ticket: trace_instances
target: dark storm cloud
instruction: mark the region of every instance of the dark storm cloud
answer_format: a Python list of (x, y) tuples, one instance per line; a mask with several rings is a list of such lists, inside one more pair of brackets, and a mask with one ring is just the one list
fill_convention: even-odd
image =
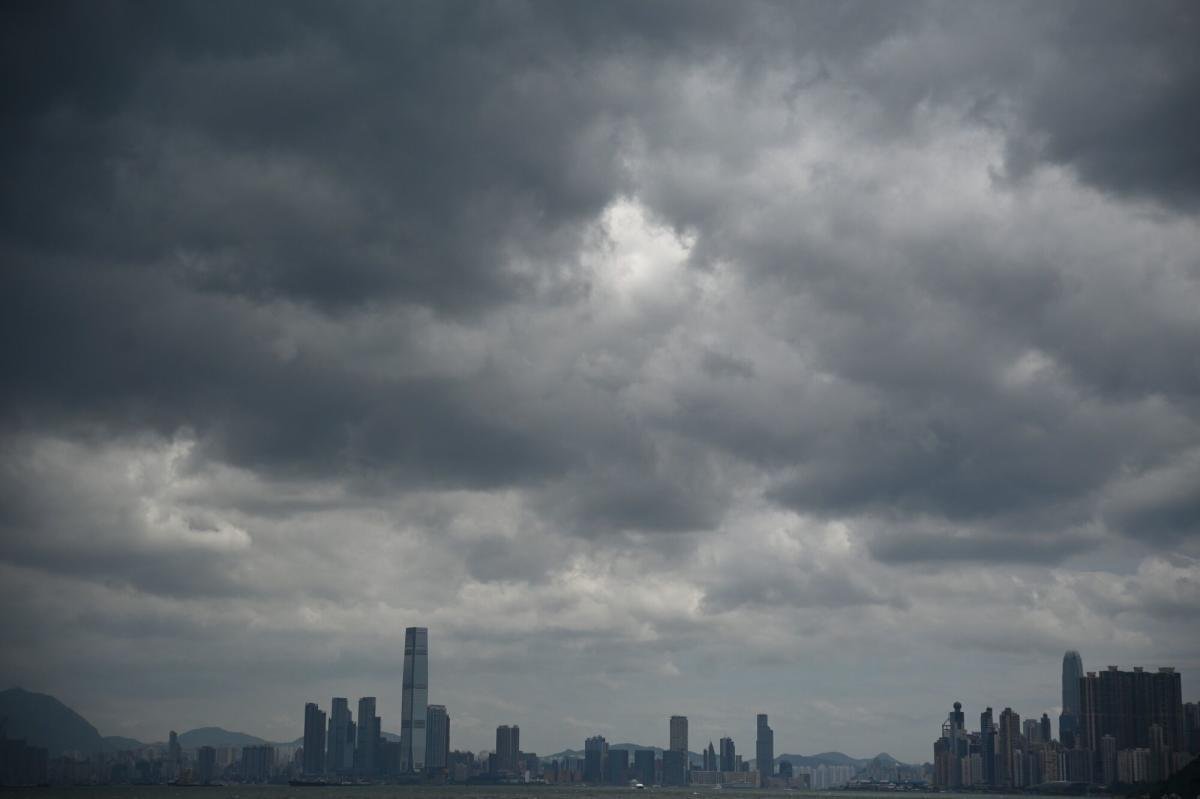
[[(269, 702), (298, 707), (294, 690), (345, 695), (344, 675), (392, 683), (398, 630), (417, 622), (438, 630), (443, 672), (483, 741), (506, 696), (538, 696), (544, 718), (561, 716), (549, 697), (573, 696), (582, 719), (626, 712), (632, 739), (718, 679), (734, 687), (713, 726), (768, 698), (793, 696), (796, 668), (833, 670), (830, 699), (857, 702), (865, 681), (846, 679), (843, 661), (887, 648), (933, 681), (960, 679), (943, 647), (982, 650), (970, 673), (1087, 639), (1116, 653), (1175, 651), (1199, 582), (1200, 288), (1196, 210), (1196, 11), (1186, 4), (385, 3), (9, 3), (0, 30), (0, 167), (7, 177), (0, 191), (0, 564), (5, 636), (29, 645), (0, 661), (0, 679), (54, 674), (96, 697), (109, 682), (129, 702), (184, 696), (230, 715), (205, 722), (271, 724), (282, 739), (298, 722), (228, 689), (230, 667), (257, 678), (294, 671), (299, 689), (271, 679)], [(888, 736), (941, 700), (896, 683), (880, 687), (911, 702)], [(613, 707), (615, 689), (635, 698), (635, 713)], [(751, 662), (762, 679), (724, 679)]]
[(1150, 198), (1183, 210), (1194, 211), (1200, 202), (1200, 164), (1196, 143), (1200, 136), (1200, 58), (1193, 43), (1200, 37), (1200, 10), (1189, 2), (1153, 2), (1133, 12), (1120, 4), (1077, 2), (1062, 8), (1062, 15), (1051, 27), (1044, 67), (1032, 75), (1024, 130), (1011, 141), (1010, 164), (1020, 172), (1033, 157), (1068, 165), (1098, 188), (1134, 197)]

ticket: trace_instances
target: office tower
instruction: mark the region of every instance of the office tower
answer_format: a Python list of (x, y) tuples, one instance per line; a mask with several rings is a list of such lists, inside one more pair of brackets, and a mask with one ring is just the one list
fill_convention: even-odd
[(1049, 743), (1053, 740), (1052, 735), (1052, 730), (1051, 721), (1048, 715), (1044, 712), (1040, 720), (1040, 728), (1039, 732), (1041, 742), (1045, 743)]
[(1027, 744), (1034, 744), (1040, 742), (1040, 721), (1036, 719), (1025, 719), (1022, 725), (1022, 733)]
[(379, 769), (381, 726), (381, 720), (376, 714), (376, 697), (361, 697), (358, 703), (358, 722), (354, 758), (355, 769), (359, 774), (368, 776), (376, 774)]
[(437, 773), (447, 768), (449, 749), (449, 738), (450, 722), (447, 711), (444, 705), (429, 705), (427, 711), (427, 727), (425, 765), (426, 772)]
[(686, 716), (670, 716), (670, 734), (669, 739), (670, 743), (669, 750), (688, 753), (688, 720)]
[(178, 736), (175, 730), (170, 730), (169, 735), (168, 756), (169, 760), (177, 765), (182, 762), (182, 750), (178, 740)]
[(305, 707), (303, 771), (305, 775), (314, 776), (324, 773), (326, 752), (325, 739), (326, 714), (314, 703), (306, 703)]
[(719, 770), (723, 772), (731, 772), (735, 771), (735, 763), (736, 755), (734, 741), (728, 737), (722, 737), (719, 742), (720, 748), (720, 761)]
[(774, 775), (774, 754), (773, 731), (768, 725), (768, 714), (757, 714), (756, 761), (762, 786), (766, 786), (768, 779)]
[(607, 777), (606, 782), (613, 785), (624, 785), (628, 782), (629, 760), (629, 754), (628, 750), (609, 750), (608, 757)]
[(642, 783), (647, 786), (654, 784), (656, 782), (655, 773), (655, 762), (656, 756), (654, 750), (647, 749), (645, 750), (639, 750), (634, 753), (634, 770), (636, 778)]
[(501, 725), (496, 728), (496, 744), (495, 748), (496, 760), (496, 771), (501, 772), (516, 773), (519, 749), (519, 727), (515, 725)]
[(1080, 682), (1084, 675), (1082, 661), (1079, 653), (1074, 650), (1065, 652), (1062, 663), (1062, 710), (1059, 721), (1059, 739), (1064, 747), (1073, 748), (1079, 727), (1081, 709)]
[(593, 784), (599, 784), (603, 782), (608, 756), (608, 745), (604, 736), (594, 736), (585, 740), (584, 781)]
[(702, 754), (703, 766), (703, 771), (717, 771), (717, 758), (714, 746), (710, 740), (708, 747)]
[(996, 768), (998, 785), (1002, 787), (1018, 787), (1022, 784), (1020, 765), (1017, 761), (1017, 755), (1020, 751), (1020, 716), (1010, 708), (1006, 708), (1000, 713), (998, 729), (998, 748)]
[(406, 627), (403, 673), (401, 740), (402, 771), (406, 773), (423, 771), (425, 762), (426, 723), (428, 692), (428, 630), (422, 627)]
[(1080, 682), (1081, 701), (1079, 747), (1096, 752), (1104, 735), (1113, 735), (1118, 750), (1150, 747), (1150, 725), (1158, 725), (1162, 728), (1164, 748), (1176, 751), (1185, 749), (1180, 675), (1172, 668), (1161, 668), (1151, 673), (1137, 666), (1130, 672), (1121, 671), (1115, 665), (1098, 674), (1090, 671)]
[(342, 697), (334, 697), (332, 701), (328, 723), (326, 771), (331, 774), (347, 772), (352, 766), (352, 757), (354, 740), (352, 718), (347, 699)]

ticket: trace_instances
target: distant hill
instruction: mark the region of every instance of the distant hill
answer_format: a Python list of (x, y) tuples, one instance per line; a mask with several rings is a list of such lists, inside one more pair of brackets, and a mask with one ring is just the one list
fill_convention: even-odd
[(854, 758), (839, 752), (826, 752), (812, 755), (781, 754), (776, 759), (776, 763), (786, 761), (796, 766), (815, 767), (820, 765), (835, 766), (850, 766), (856, 768), (861, 768), (871, 761), (868, 759)]
[(218, 727), (203, 727), (180, 733), (178, 737), (180, 746), (185, 749), (195, 749), (202, 746), (219, 747), (238, 747), (264, 744), (269, 742), (259, 737), (240, 732), (231, 731)]
[(138, 750), (148, 745), (135, 739), (122, 736), (105, 736), (103, 739), (105, 750), (110, 752), (129, 751)]
[(0, 720), (4, 720), (7, 737), (25, 739), (29, 744), (46, 748), (50, 757), (58, 756), (66, 752), (78, 752), (86, 755), (107, 750), (105, 742), (95, 727), (77, 713), (52, 696), (31, 692), (17, 687), (0, 692)]
[[(654, 746), (646, 746), (633, 743), (618, 743), (609, 745), (609, 751), (618, 750), (623, 750), (632, 752), (648, 750), (656, 752), (656, 756), (660, 756), (664, 750), (660, 747)], [(560, 760), (564, 758), (583, 758), (586, 753), (582, 750), (573, 750), (567, 749), (557, 753), (543, 757), (542, 760)], [(704, 760), (701, 754), (689, 751), (689, 759), (696, 763), (700, 763)]]
[[(796, 766), (815, 767), (821, 765), (834, 766), (850, 766), (858, 770), (877, 760), (881, 764), (895, 764), (900, 763), (886, 753), (881, 753), (874, 758), (854, 758), (839, 752), (826, 752), (814, 755), (782, 754), (775, 759), (776, 763), (787, 761)], [(658, 756), (663, 752), (663, 748), (630, 743), (610, 744), (609, 750), (654, 750)], [(584, 751), (567, 749), (549, 756), (544, 759), (580, 758), (584, 757)], [(703, 755), (689, 751), (690, 760), (698, 764), (703, 762)]]

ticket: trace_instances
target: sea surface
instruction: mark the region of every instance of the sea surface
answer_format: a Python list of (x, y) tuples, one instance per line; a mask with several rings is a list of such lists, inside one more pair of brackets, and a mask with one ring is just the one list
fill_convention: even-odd
[[(114, 786), (14, 789), (0, 789), (0, 797), (29, 797), (33, 799), (196, 799), (626, 799), (656, 797), (660, 799), (770, 799), (882, 799), (899, 796), (911, 799), (981, 799), (982, 794), (928, 793), (906, 792), (901, 793), (836, 791), (780, 791), (749, 789), (730, 789), (716, 790), (710, 787), (630, 789), (615, 787), (503, 786), (412, 786), (390, 785), (333, 787), (300, 787), (265, 785), (239, 785), (198, 787), (136, 786)], [(1028, 795), (987, 794), (985, 799), (1029, 799)]]

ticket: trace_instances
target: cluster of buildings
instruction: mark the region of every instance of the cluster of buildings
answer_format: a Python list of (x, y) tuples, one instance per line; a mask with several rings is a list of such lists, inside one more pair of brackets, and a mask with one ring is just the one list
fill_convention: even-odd
[(1062, 685), (1063, 697), (1058, 739), (1053, 738), (1051, 718), (1044, 712), (1040, 718), (1024, 720), (1009, 707), (996, 716), (990, 706), (981, 713), (979, 729), (968, 733), (961, 703), (955, 702), (934, 745), (934, 780), (936, 787), (1018, 789), (1062, 781), (1103, 785), (1132, 784), (1162, 780), (1182, 768), (1200, 753), (1200, 705), (1182, 702), (1180, 674), (1170, 667), (1151, 672), (1139, 667), (1127, 672), (1111, 665), (1104, 672), (1084, 672), (1079, 652), (1070, 651), (1064, 655)]
[(359, 779), (445, 774), (449, 763), (450, 718), (444, 705), (429, 704), (428, 629), (421, 627), (406, 628), (402, 683), (401, 732), (398, 742), (383, 735), (374, 697), (360, 697), (357, 707), (357, 722), (346, 697), (333, 697), (328, 715), (314, 702), (305, 704), (303, 742), (296, 756), (301, 779)]
[(688, 748), (688, 720), (686, 716), (670, 716), (668, 731), (669, 747), (663, 750), (611, 748), (603, 735), (586, 738), (583, 758), (568, 758), (550, 763), (544, 776), (547, 781), (621, 785), (631, 784), (679, 786), (686, 785), (720, 785), (734, 787), (809, 787), (812, 775), (795, 773), (790, 762), (782, 762), (776, 773), (773, 732), (766, 714), (758, 714), (756, 726), (755, 769), (737, 753), (734, 741), (728, 737), (720, 738), (719, 749), (710, 742), (702, 752), (699, 766), (693, 763)]

